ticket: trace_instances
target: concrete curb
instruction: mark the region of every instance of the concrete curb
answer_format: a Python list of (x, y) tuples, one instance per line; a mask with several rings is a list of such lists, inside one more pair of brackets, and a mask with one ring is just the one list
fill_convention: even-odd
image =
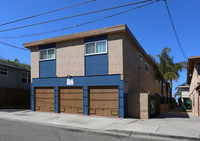
[(105, 135), (117, 138), (121, 138), (126, 137), (134, 138), (139, 136), (142, 137), (160, 137), (166, 139), (172, 139), (185, 140), (200, 141), (200, 138), (191, 137), (181, 136), (170, 135), (162, 134), (149, 133), (141, 132), (128, 131), (120, 130), (100, 130), (84, 128), (79, 128), (70, 126), (66, 126), (57, 124), (53, 124), (41, 122), (29, 121), (25, 121), (18, 119), (6, 118), (0, 117), (0, 119), (5, 120), (15, 121), (28, 123), (31, 124), (43, 125), (48, 126), (57, 127), (64, 130), (72, 132), (90, 133), (94, 133), (100, 135)]
[(119, 133), (119, 132), (123, 133), (123, 132), (127, 134), (130, 134), (130, 136), (133, 135), (140, 135), (149, 136), (153, 137), (151, 136), (156, 137), (160, 137), (172, 139), (188, 140), (196, 141), (200, 141), (200, 138), (193, 137), (181, 136), (170, 135), (162, 134), (151, 133), (139, 132), (128, 131), (114, 130), (108, 130), (111, 132), (115, 133)]

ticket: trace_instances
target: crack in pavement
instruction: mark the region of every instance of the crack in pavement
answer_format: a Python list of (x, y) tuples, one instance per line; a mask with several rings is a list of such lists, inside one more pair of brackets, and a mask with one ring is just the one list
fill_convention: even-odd
[(155, 131), (155, 135), (161, 127), (158, 121), (158, 126), (159, 126), (157, 130)]

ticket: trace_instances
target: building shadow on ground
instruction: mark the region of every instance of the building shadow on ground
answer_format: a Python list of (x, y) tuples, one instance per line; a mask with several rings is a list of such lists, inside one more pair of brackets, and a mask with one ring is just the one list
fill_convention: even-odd
[(170, 110), (169, 112), (157, 115), (151, 118), (190, 118), (188, 114), (184, 108), (180, 107), (176, 107), (176, 108)]
[(0, 112), (6, 112), (10, 113), (17, 112), (22, 112), (23, 110), (24, 113), (32, 111), (28, 109), (0, 109)]

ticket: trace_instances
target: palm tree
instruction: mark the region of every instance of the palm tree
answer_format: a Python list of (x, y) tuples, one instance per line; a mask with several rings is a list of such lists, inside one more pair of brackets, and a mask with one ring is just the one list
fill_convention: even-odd
[(172, 84), (173, 80), (177, 81), (179, 77), (179, 72), (180, 72), (185, 68), (187, 68), (187, 62), (183, 61), (178, 63), (174, 63), (173, 61), (173, 57), (170, 57), (169, 53), (171, 52), (171, 49), (166, 47), (164, 47), (160, 55), (157, 55), (157, 56), (159, 59), (159, 63), (157, 63), (157, 65), (159, 70), (163, 76), (165, 80), (170, 82), (170, 86), (172, 89)]

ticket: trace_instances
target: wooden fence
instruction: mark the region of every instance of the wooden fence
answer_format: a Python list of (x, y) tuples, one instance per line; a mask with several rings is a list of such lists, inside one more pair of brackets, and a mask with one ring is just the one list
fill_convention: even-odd
[(11, 88), (0, 88), (0, 107), (1, 109), (5, 108), (12, 109), (10, 108), (15, 109), (30, 109), (30, 90), (13, 89)]

